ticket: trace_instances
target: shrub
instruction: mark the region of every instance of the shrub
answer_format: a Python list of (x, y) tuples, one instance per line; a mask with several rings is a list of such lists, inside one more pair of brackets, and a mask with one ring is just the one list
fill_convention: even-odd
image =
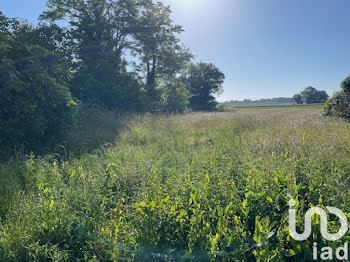
[(61, 57), (62, 53), (57, 50), (62, 41), (62, 32), (60, 28), (43, 29), (48, 28), (44, 26), (36, 28), (26, 24), (21, 24), (17, 21), (8, 19), (0, 14), (0, 36), (3, 41), (5, 48), (1, 48), (2, 60), (0, 71), (6, 73), (0, 76), (0, 145), (2, 153), (12, 151), (16, 148), (23, 147), (29, 150), (37, 151), (44, 146), (50, 146), (61, 140), (74, 121), (76, 104), (72, 99), (67, 83), (70, 76), (69, 63)]
[(348, 94), (350, 94), (350, 77), (349, 75), (346, 79), (345, 78), (341, 84), (341, 86), (342, 90)]
[(177, 80), (168, 87), (165, 91), (165, 111), (169, 113), (184, 113), (188, 110), (189, 100), (192, 95), (190, 93), (186, 88), (182, 81), (181, 80)]
[(84, 67), (81, 67), (72, 80), (70, 86), (73, 96), (84, 103), (97, 105), (97, 106), (118, 112), (139, 112), (144, 110), (142, 98), (141, 85), (133, 74), (125, 72), (120, 73), (112, 71), (111, 76), (102, 74), (99, 74), (102, 80), (96, 79), (96, 77), (90, 73), (88, 69)]
[(349, 75), (341, 84), (341, 90), (335, 93), (333, 97), (327, 101), (325, 105), (323, 110), (323, 114), (329, 116), (333, 116), (348, 119), (350, 119), (350, 77)]

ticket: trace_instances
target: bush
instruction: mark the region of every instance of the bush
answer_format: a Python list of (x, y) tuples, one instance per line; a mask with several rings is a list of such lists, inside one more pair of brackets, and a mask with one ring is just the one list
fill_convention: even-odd
[(67, 83), (70, 76), (69, 64), (66, 60), (61, 58), (61, 53), (55, 48), (61, 44), (60, 28), (54, 28), (45, 31), (45, 26), (34, 28), (26, 24), (21, 24), (17, 21), (6, 18), (0, 14), (0, 37), (4, 45), (0, 47), (2, 56), (1, 72), (7, 72), (0, 77), (0, 145), (2, 153), (12, 152), (20, 147), (30, 150), (38, 151), (47, 146), (51, 146), (62, 140), (74, 121), (76, 109), (76, 104), (72, 99)]
[(350, 76), (349, 75), (341, 84), (341, 88), (343, 89), (335, 93), (333, 97), (327, 101), (325, 105), (323, 110), (323, 114), (329, 116), (333, 116), (348, 119), (350, 119)]
[(168, 87), (165, 91), (165, 111), (168, 113), (184, 113), (188, 110), (189, 100), (192, 95), (190, 93), (186, 88), (186, 87), (181, 80), (177, 80)]
[(86, 153), (90, 153), (105, 147), (113, 145), (117, 142), (117, 137), (121, 131), (127, 129), (128, 124), (134, 117), (133, 115), (122, 113), (124, 114), (118, 114), (113, 111), (110, 111), (94, 105), (80, 103), (78, 107), (78, 119), (74, 127), (69, 131), (62, 146), (56, 148), (55, 153), (62, 155), (62, 153), (69, 158), (73, 156), (76, 157), (80, 156)]
[(76, 74), (71, 82), (71, 91), (74, 97), (87, 104), (94, 104), (102, 108), (104, 108), (118, 112), (140, 112), (144, 110), (142, 98), (141, 85), (133, 74), (125, 72), (120, 73), (116, 72), (111, 72), (110, 75), (100, 73), (99, 76), (103, 79), (97, 79), (86, 67), (82, 67), (78, 73)]
[(341, 86), (342, 90), (348, 94), (350, 94), (350, 76), (348, 76), (341, 84)]

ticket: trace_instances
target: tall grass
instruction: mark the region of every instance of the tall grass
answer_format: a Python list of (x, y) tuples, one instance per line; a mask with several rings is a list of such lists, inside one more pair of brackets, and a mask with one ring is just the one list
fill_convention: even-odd
[(317, 231), (307, 242), (296, 242), (288, 235), (287, 202), (291, 197), (298, 199), (301, 212), (312, 206), (335, 206), (350, 214), (349, 200), (350, 142), (349, 122), (327, 118), (323, 118), (318, 107), (293, 107), (285, 108), (236, 109), (231, 113), (200, 113), (178, 116), (133, 116), (125, 130), (120, 133), (114, 145), (97, 152), (58, 161), (54, 157), (38, 158), (31, 157), (23, 163), (11, 163), (1, 166), (0, 177), (6, 178), (8, 187), (14, 188), (10, 198), (6, 198), (7, 190), (0, 191), (7, 208), (0, 209), (2, 218), (0, 232), (0, 260), (7, 261), (242, 261), (310, 261), (312, 242), (328, 245)]

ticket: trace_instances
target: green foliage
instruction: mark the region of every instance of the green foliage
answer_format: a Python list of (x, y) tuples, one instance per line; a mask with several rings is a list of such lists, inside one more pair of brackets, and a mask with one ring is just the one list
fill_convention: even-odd
[(297, 103), (298, 104), (302, 104), (305, 102), (306, 104), (321, 103), (325, 103), (329, 96), (328, 95), (324, 90), (320, 91), (311, 86), (310, 86), (306, 88), (299, 94), (294, 95), (294, 97), (293, 97)]
[(174, 83), (170, 83), (170, 85), (166, 87), (165, 88), (165, 111), (168, 113), (184, 113), (188, 110), (189, 100), (192, 95), (190, 93), (186, 88), (186, 87), (181, 80), (177, 79)]
[(78, 157), (86, 153), (93, 153), (115, 145), (117, 141), (119, 133), (128, 128), (128, 124), (135, 116), (127, 114), (120, 115), (115, 112), (104, 109), (88, 104), (80, 104), (78, 108), (78, 118), (77, 122), (67, 135), (63, 144), (55, 147), (54, 153), (60, 156), (60, 159), (68, 159), (72, 157)]
[(216, 100), (215, 95), (222, 93), (222, 86), (225, 79), (225, 75), (216, 67), (210, 63), (199, 63), (196, 65), (191, 65), (183, 80), (192, 95), (190, 99), (190, 107), (195, 111), (210, 111), (214, 110), (217, 104)]
[(337, 92), (336, 92), (332, 98), (327, 101), (324, 107), (323, 111), (324, 115), (339, 117), (347, 119), (350, 119), (350, 98), (349, 94), (348, 94), (342, 90)]
[[(196, 114), (165, 117), (148, 116), (135, 118), (130, 123), (130, 128), (121, 133), (116, 145), (105, 150), (66, 161), (58, 161), (52, 156), (41, 158), (30, 157), (26, 162), (12, 162), (0, 167), (0, 176), (12, 188), (0, 187), (1, 200), (5, 207), (1, 206), (0, 247), (0, 261), (189, 261), (310, 261), (313, 241), (320, 247), (333, 244), (322, 240), (319, 230), (318, 219), (314, 218), (313, 234), (308, 241), (301, 242), (293, 241), (288, 232), (288, 201), (291, 197), (297, 200), (299, 210), (297, 222), (299, 232), (302, 228), (304, 211), (313, 206), (336, 206), (349, 215), (350, 210), (347, 204), (350, 199), (348, 174), (350, 163), (347, 155), (350, 144), (349, 123), (320, 117), (318, 107), (295, 107), (271, 109), (238, 109), (233, 113)], [(330, 223), (330, 229), (337, 229), (337, 223)], [(350, 240), (348, 233), (343, 240)], [(13, 175), (7, 176), (11, 169)]]
[[(96, 106), (101, 107), (118, 112), (142, 112), (144, 109), (141, 90), (142, 85), (137, 81), (133, 74), (125, 72), (121, 74), (115, 74), (109, 75), (104, 71), (99, 74), (101, 81), (97, 80), (90, 72), (87, 68), (81, 67), (79, 73), (76, 74), (71, 82), (71, 88), (72, 94), (80, 100), (87, 104), (98, 105)], [(109, 81), (105, 80), (109, 78), (111, 79)], [(103, 77), (105, 77), (103, 81)]]
[(77, 1), (66, 0), (64, 1), (50, 0), (48, 3), (49, 9), (42, 14), (41, 18), (52, 21), (60, 20), (67, 16), (69, 20), (70, 30), (69, 36), (71, 45), (70, 50), (75, 58), (73, 65), (76, 72), (71, 83), (72, 94), (84, 103), (96, 104), (111, 110), (120, 111), (140, 111), (143, 109), (141, 105), (142, 96), (141, 91), (141, 86), (135, 75), (127, 72), (126, 67), (127, 63), (122, 56), (123, 52), (130, 46), (129, 38), (135, 25), (137, 16), (136, 1), (130, 0), (109, 1), (111, 0)]
[(350, 76), (347, 77), (347, 78), (343, 80), (341, 84), (341, 88), (345, 93), (350, 94)]
[(333, 116), (342, 118), (346, 119), (350, 119), (350, 102), (349, 81), (350, 77), (347, 77), (341, 84), (341, 90), (335, 93), (332, 98), (327, 101), (323, 109), (323, 114), (329, 116)]
[(228, 108), (230, 107), (228, 107), (224, 104), (219, 104), (217, 105), (215, 110), (219, 112), (224, 112)]
[(0, 187), (0, 222), (3, 217), (7, 214), (18, 195), (18, 192), (26, 191), (29, 184), (31, 184), (31, 174), (27, 172), (25, 167), (25, 163), (22, 163), (17, 160), (12, 160), (8, 162), (0, 165), (0, 182), (1, 180)]
[(1, 15), (0, 36), (4, 40), (1, 45), (2, 61), (0, 68), (1, 75), (0, 80), (0, 143), (1, 151), (6, 154), (21, 147), (32, 150), (40, 151), (43, 147), (51, 146), (61, 141), (74, 122), (76, 107), (76, 103), (72, 100), (67, 83), (70, 77), (69, 63), (63, 57), (60, 48), (64, 43), (63, 34), (61, 28), (43, 26), (35, 28), (12, 19), (8, 19)]
[(303, 98), (301, 94), (295, 94), (293, 97), (297, 104), (303, 104)]
[[(40, 16), (41, 20), (49, 21), (49, 24), (41, 24), (37, 27), (0, 15), (0, 53), (1, 57), (0, 72), (0, 101), (3, 106), (0, 109), (0, 134), (1, 158), (19, 151), (42, 153), (58, 145), (67, 145), (66, 136), (72, 129), (78, 130), (75, 122), (77, 102), (104, 110), (118, 112), (155, 112), (182, 113), (186, 112), (190, 99), (192, 108), (196, 110), (213, 110), (216, 104), (214, 95), (220, 91), (225, 76), (212, 64), (201, 64), (191, 67), (191, 73), (198, 73), (195, 78), (184, 78), (188, 92), (180, 82), (168, 84), (185, 72), (192, 56), (188, 49), (184, 48), (177, 36), (183, 31), (181, 26), (175, 25), (171, 19), (171, 8), (159, 2), (128, 0), (84, 0), (80, 1), (66, 0), (49, 0), (47, 4), (48, 9)], [(64, 19), (69, 27), (63, 28), (55, 23)], [(130, 55), (134, 55), (139, 64), (131, 61)]]
[[(41, 18), (46, 20), (55, 21), (68, 18), (70, 29), (70, 50), (74, 57), (73, 64), (75, 72), (71, 85), (72, 94), (85, 103), (95, 104), (111, 110), (122, 112), (158, 111), (162, 110), (162, 99), (164, 95), (160, 87), (163, 82), (174, 77), (182, 70), (192, 57), (187, 49), (183, 48), (177, 35), (183, 31), (181, 26), (174, 25), (170, 17), (171, 12), (170, 7), (159, 2), (147, 1), (123, 0), (113, 1), (109, 0), (77, 1), (66, 0), (62, 1), (50, 0), (48, 4), (49, 9), (42, 14)], [(128, 64), (123, 54), (127, 51), (138, 57), (139, 65), (131, 63), (137, 71), (146, 76), (128, 73), (126, 69)], [(145, 88), (140, 83), (139, 78), (145, 78)]]
[(133, 33), (135, 40), (134, 53), (138, 56), (141, 63), (136, 68), (146, 75), (146, 102), (150, 111), (159, 111), (162, 98), (162, 90), (159, 89), (159, 84), (169, 79), (174, 78), (177, 74), (181, 72), (190, 61), (192, 57), (189, 51), (183, 47), (179, 40), (178, 35), (184, 30), (181, 26), (173, 24), (170, 16), (172, 11), (170, 7), (160, 2), (155, 3), (152, 1), (143, 1), (140, 10), (140, 14), (137, 22), (137, 26)]

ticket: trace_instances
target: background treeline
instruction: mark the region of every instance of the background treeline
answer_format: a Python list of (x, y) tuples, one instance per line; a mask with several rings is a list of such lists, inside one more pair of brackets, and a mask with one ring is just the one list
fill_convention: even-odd
[(212, 110), (216, 107), (215, 95), (221, 92), (225, 76), (217, 67), (209, 63), (192, 63), (193, 56), (189, 50), (183, 46), (178, 37), (184, 29), (172, 22), (170, 6), (148, 0), (48, 0), (47, 9), (40, 17), (41, 22), (37, 27), (19, 20), (5, 17), (0, 11), (0, 147), (2, 152), (17, 151), (20, 147), (38, 152), (44, 148), (54, 146), (63, 141), (69, 130), (76, 125), (84, 112), (83, 108), (97, 108), (118, 113), (129, 112), (137, 113), (150, 112), (182, 113), (188, 110)]
[(262, 104), (260, 103), (270, 104), (277, 103), (275, 104), (286, 103), (295, 103), (295, 99), (293, 98), (282, 97), (279, 97), (275, 98), (271, 98), (255, 100), (248, 99), (240, 100), (231, 100), (227, 102), (223, 103), (226, 104), (233, 104), (231, 105), (238, 104)]
[(280, 97), (268, 99), (261, 99), (257, 100), (245, 99), (241, 101), (237, 100), (233, 100), (223, 103), (226, 104), (230, 105), (241, 104), (288, 104), (293, 103), (302, 104), (306, 104), (325, 103), (329, 97), (325, 90), (318, 90), (312, 86), (308, 86), (301, 92), (297, 94), (296, 94), (291, 98), (284, 97)]

